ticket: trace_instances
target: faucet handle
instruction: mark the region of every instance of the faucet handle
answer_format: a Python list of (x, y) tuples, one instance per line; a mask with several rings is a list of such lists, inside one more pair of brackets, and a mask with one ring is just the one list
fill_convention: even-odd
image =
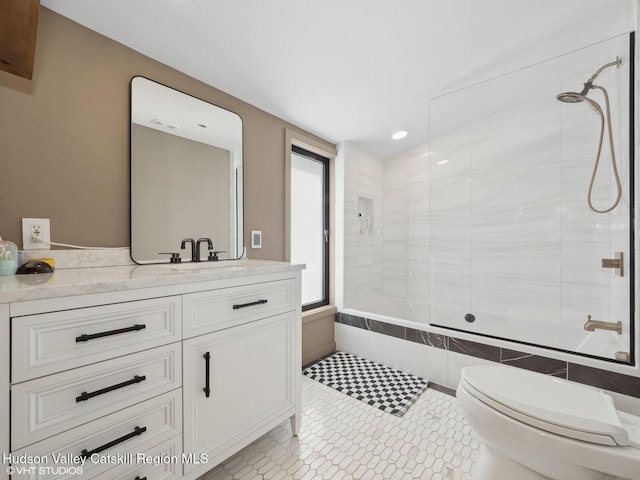
[(179, 253), (175, 252), (159, 252), (159, 254), (166, 255), (164, 254), (169, 255), (171, 256), (170, 261), (171, 264), (174, 264), (181, 263), (181, 258)]
[(218, 253), (226, 253), (226, 251), (216, 251), (210, 250), (209, 252), (208, 261), (217, 261), (219, 260)]

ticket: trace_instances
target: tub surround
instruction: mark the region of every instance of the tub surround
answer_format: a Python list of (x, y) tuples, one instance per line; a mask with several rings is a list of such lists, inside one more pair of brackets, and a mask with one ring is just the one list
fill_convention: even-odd
[[(446, 352), (464, 355), (465, 359), (460, 359), (461, 364), (470, 364), (491, 362), (504, 364), (566, 379), (593, 386), (638, 399), (640, 409), (640, 377), (625, 374), (568, 361), (520, 351), (510, 348), (483, 343), (439, 333), (407, 327), (349, 314), (337, 312), (336, 321), (339, 331), (337, 335), (337, 348), (367, 357), (376, 354), (363, 351), (352, 351), (354, 348), (347, 337), (353, 337), (355, 341), (363, 345), (367, 340), (355, 331), (348, 331), (356, 329), (379, 334), (406, 342), (416, 343), (431, 348), (431, 359), (446, 364)], [(429, 375), (435, 382), (445, 387), (456, 388), (457, 378), (452, 374), (448, 380), (446, 375)], [(412, 373), (421, 374), (426, 372), (413, 371), (407, 363), (406, 369)], [(429, 366), (436, 370), (444, 367), (441, 364)], [(340, 330), (342, 326), (354, 328)], [(414, 353), (407, 351), (406, 355), (410, 356)], [(580, 357), (574, 356), (577, 362)], [(390, 365), (399, 368), (400, 365)], [(382, 361), (378, 357), (375, 361)], [(438, 352), (444, 352), (441, 356)], [(402, 344), (398, 344), (400, 349)], [(513, 348), (517, 348), (515, 343)]]
[[(340, 145), (336, 165), (337, 184), (342, 186), (342, 237), (338, 276), (342, 282), (342, 294), (337, 296), (337, 307), (386, 315), (385, 311), (364, 303), (382, 304), (381, 298), (404, 300), (406, 315), (389, 315), (425, 325), (440, 325), (445, 328), (612, 359), (632, 351), (630, 345), (637, 340), (633, 326), (634, 252), (629, 205), (634, 205), (632, 132), (628, 105), (632, 105), (630, 73), (634, 68), (629, 35), (625, 34), (503, 76), (430, 100), (430, 143), (385, 160), (361, 150), (349, 142)], [(588, 209), (586, 196), (597, 144), (598, 125), (588, 108), (563, 104), (554, 99), (559, 92), (577, 88), (598, 67), (619, 55), (624, 61), (619, 69), (610, 69), (599, 79), (610, 91), (618, 168), (623, 186), (623, 202), (608, 215), (596, 215)], [(375, 219), (371, 235), (359, 234), (358, 198), (373, 198)], [(602, 321), (623, 323), (622, 335), (594, 335), (582, 329), (588, 315)], [(597, 205), (605, 205), (615, 188), (609, 171), (600, 169), (593, 191)], [(617, 252), (624, 252), (625, 277), (602, 267), (602, 259), (614, 258)]]

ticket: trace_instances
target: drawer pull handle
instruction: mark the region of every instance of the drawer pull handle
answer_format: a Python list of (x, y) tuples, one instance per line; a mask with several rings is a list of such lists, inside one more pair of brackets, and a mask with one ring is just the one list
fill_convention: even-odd
[(233, 309), (235, 310), (239, 309), (256, 305), (265, 304), (269, 301), (265, 299), (261, 299), (263, 300), (260, 300), (243, 304), (235, 304), (233, 305)]
[(211, 389), (210, 388), (210, 353), (206, 352), (203, 356), (205, 360), (205, 386), (203, 389), (204, 392), (206, 397), (209, 398), (210, 396)]
[(76, 397), (76, 402), (78, 403), (103, 394), (134, 384), (140, 383), (145, 380), (146, 380), (146, 376), (140, 376), (136, 375), (133, 379), (114, 385), (92, 392), (83, 392), (80, 396)]
[(94, 334), (84, 334), (79, 336), (75, 338), (76, 343), (89, 341), (90, 340), (109, 336), (116, 335), (129, 332), (142, 330), (146, 328), (146, 324), (137, 324), (130, 327), (108, 331), (98, 333)]
[(95, 454), (99, 453), (110, 448), (142, 434), (147, 431), (147, 427), (135, 427), (134, 431), (105, 444), (93, 450), (89, 451), (85, 449), (82, 450), (81, 455), (82, 458), (88, 458)]

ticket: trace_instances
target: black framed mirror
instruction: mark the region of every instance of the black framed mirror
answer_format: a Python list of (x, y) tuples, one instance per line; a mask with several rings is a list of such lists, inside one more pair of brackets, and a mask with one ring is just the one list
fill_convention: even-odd
[[(219, 260), (240, 258), (243, 253), (243, 194), (242, 155), (243, 137), (242, 120), (237, 114), (144, 77), (138, 76), (132, 78), (130, 85), (130, 227), (131, 256), (134, 262), (141, 264), (168, 263), (172, 252), (179, 253), (183, 261), (191, 261), (192, 255), (190, 247), (181, 250), (181, 243), (186, 238), (210, 238)], [(206, 260), (208, 255), (205, 241), (201, 257)]]

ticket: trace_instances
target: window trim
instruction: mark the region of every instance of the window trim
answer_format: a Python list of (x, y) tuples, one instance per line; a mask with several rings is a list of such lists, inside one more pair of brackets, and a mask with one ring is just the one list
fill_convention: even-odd
[[(324, 200), (323, 211), (323, 229), (326, 235), (331, 236), (330, 219), (330, 158), (311, 151), (294, 144), (291, 147), (291, 152), (299, 156), (321, 163), (323, 166), (323, 196)], [(304, 312), (328, 305), (329, 305), (330, 289), (330, 257), (331, 251), (329, 239), (327, 238), (324, 243), (323, 248), (323, 270), (324, 274), (323, 283), (323, 298), (316, 302), (302, 305), (302, 311)]]
[[(329, 243), (328, 268), (326, 278), (330, 284), (327, 292), (328, 305), (335, 305), (335, 280), (333, 275), (335, 263), (335, 240), (334, 236), (335, 226), (334, 212), (335, 208), (335, 159), (338, 151), (335, 146), (326, 142), (302, 134), (293, 130), (285, 129), (285, 229), (285, 260), (291, 262), (291, 154), (294, 146), (295, 146), (329, 159), (328, 173), (329, 177), (329, 207), (328, 211)], [(311, 308), (305, 308), (305, 312), (310, 312)]]

